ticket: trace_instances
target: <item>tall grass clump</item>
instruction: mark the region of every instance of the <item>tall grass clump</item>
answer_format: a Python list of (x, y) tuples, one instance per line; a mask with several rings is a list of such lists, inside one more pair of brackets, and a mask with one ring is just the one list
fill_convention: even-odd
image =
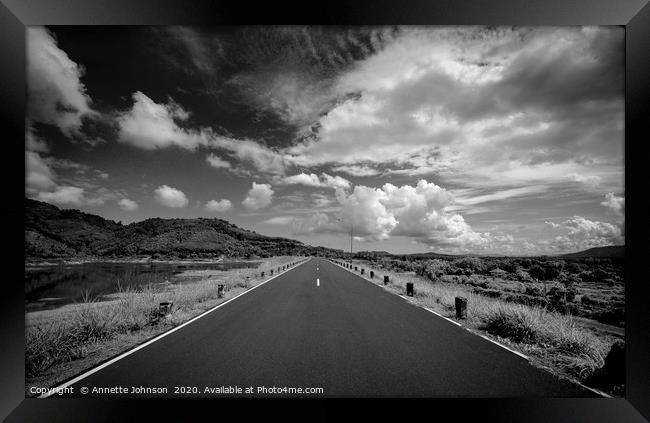
[(483, 328), (490, 333), (520, 343), (530, 343), (537, 342), (542, 340), (542, 330), (543, 322), (541, 310), (528, 310), (523, 307), (498, 307), (494, 312), (486, 316)]
[(85, 352), (84, 348), (89, 344), (110, 339), (116, 332), (121, 318), (116, 310), (110, 307), (98, 307), (90, 305), (84, 305), (76, 310), (66, 321), (54, 321), (46, 325), (34, 327), (26, 331), (26, 364), (25, 369), (27, 377), (33, 377), (38, 375), (57, 364), (83, 357)]

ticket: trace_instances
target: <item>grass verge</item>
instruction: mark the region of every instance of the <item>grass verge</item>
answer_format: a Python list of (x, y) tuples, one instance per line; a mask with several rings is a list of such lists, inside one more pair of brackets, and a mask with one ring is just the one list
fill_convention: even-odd
[[(26, 327), (25, 362), (26, 396), (30, 396), (29, 390), (30, 386), (51, 387), (101, 362), (189, 320), (207, 310), (257, 285), (270, 277), (270, 269), (277, 275), (277, 268), (300, 259), (296, 257), (274, 257), (266, 260), (256, 269), (233, 269), (226, 271), (190, 271), (192, 277), (198, 280), (189, 283), (150, 285), (140, 289), (119, 288), (117, 293), (112, 295), (110, 300), (100, 302), (87, 296), (81, 303), (72, 304), (56, 309), (27, 313), (25, 317)], [(173, 302), (172, 312), (161, 318), (158, 314), (159, 304), (165, 301)], [(218, 284), (224, 284), (224, 296), (218, 299)], [(265, 272), (265, 277), (260, 275), (261, 270)]]
[[(382, 286), (390, 292), (402, 295), (406, 295), (406, 284), (410, 282), (414, 284), (414, 294), (412, 301), (417, 305), (429, 308), (446, 317), (454, 319), (471, 331), (488, 337), (528, 356), (531, 364), (547, 370), (560, 377), (584, 384), (603, 364), (610, 347), (618, 338), (609, 334), (590, 330), (579, 324), (578, 320), (569, 315), (565, 315), (539, 307), (507, 302), (500, 299), (478, 294), (465, 285), (443, 282), (434, 282), (419, 276), (412, 272), (396, 272), (369, 265), (367, 262), (355, 261), (351, 266), (366, 269), (363, 275), (358, 271), (354, 273)], [(467, 298), (467, 318), (460, 320), (455, 318), (455, 299), (458, 295)], [(618, 396), (622, 395), (621, 387), (605, 387), (607, 394)], [(383, 276), (389, 276), (389, 283), (384, 286)], [(371, 269), (374, 273), (374, 278), (369, 277)]]

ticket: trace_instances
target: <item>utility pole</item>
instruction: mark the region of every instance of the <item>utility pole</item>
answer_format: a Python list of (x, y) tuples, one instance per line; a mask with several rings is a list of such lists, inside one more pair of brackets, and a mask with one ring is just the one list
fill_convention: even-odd
[(351, 258), (352, 260), (353, 246), (353, 224), (351, 221), (350, 239), (350, 248)]
[[(352, 261), (353, 247), (353, 221), (351, 221), (350, 224), (350, 262)], [(342, 222), (342, 220), (341, 218), (337, 218), (337, 221)]]

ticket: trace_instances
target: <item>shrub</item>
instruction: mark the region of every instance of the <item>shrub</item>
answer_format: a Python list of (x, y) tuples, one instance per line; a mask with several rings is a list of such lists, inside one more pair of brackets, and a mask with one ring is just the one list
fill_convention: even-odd
[(559, 277), (560, 273), (560, 268), (556, 266), (549, 266), (544, 268), (544, 280), (554, 280)]
[(584, 270), (584, 266), (579, 263), (573, 262), (571, 262), (565, 266), (565, 271), (571, 274), (578, 274)]
[(532, 278), (536, 279), (537, 280), (545, 280), (546, 274), (545, 269), (538, 265), (535, 265), (530, 268), (528, 272)]
[(579, 276), (582, 281), (585, 282), (593, 280), (593, 277), (591, 272), (589, 271), (582, 271)]
[(610, 273), (606, 271), (599, 267), (593, 270), (591, 275), (594, 281), (595, 280), (603, 280), (609, 278), (610, 278)]
[(539, 322), (539, 311), (533, 310), (527, 310), (522, 307), (520, 308), (514, 307), (509, 309), (503, 308), (499, 308), (493, 313), (486, 318), (483, 329), (493, 334), (501, 337), (510, 339), (515, 342), (532, 343), (539, 339), (539, 332), (538, 328)]
[(542, 295), (542, 291), (540, 287), (536, 285), (527, 285), (525, 290), (525, 294), (533, 296), (540, 296)]
[(453, 265), (458, 268), (464, 269), (465, 271), (469, 271), (472, 273), (478, 273), (478, 274), (482, 273), (486, 270), (486, 266), (484, 262), (480, 258), (476, 257), (466, 257), (454, 260)]

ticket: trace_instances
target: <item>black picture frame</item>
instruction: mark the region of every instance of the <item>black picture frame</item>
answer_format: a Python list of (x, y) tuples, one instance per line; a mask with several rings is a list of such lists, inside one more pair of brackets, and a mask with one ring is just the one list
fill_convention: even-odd
[[(387, 1), (358, 0), (347, 4), (341, 1), (289, 3), (268, 2), (257, 4), (228, 1), (186, 0), (0, 0), (0, 102), (4, 159), (0, 168), (3, 184), (3, 199), (0, 203), (0, 214), (2, 221), (4, 275), (0, 301), (0, 418), (9, 421), (128, 421), (158, 418), (174, 421), (189, 419), (203, 412), (220, 417), (225, 413), (242, 417), (252, 413), (268, 419), (272, 413), (281, 413), (280, 417), (315, 418), (344, 414), (348, 418), (446, 418), (456, 421), (597, 422), (641, 422), (650, 420), (650, 330), (649, 284), (644, 277), (644, 261), (649, 230), (645, 220), (650, 216), (646, 192), (645, 145), (650, 139), (648, 128), (650, 79), (650, 7), (647, 0), (503, 0)], [(23, 230), (24, 180), (17, 176), (24, 170), (24, 154), (25, 60), (24, 41), (25, 25), (160, 25), (289, 24), (319, 24), (544, 25), (622, 25), (626, 31), (625, 170), (626, 204), (626, 338), (627, 382), (625, 398), (573, 399), (569, 398), (513, 399), (347, 400), (206, 400), (24, 399), (24, 265)]]

